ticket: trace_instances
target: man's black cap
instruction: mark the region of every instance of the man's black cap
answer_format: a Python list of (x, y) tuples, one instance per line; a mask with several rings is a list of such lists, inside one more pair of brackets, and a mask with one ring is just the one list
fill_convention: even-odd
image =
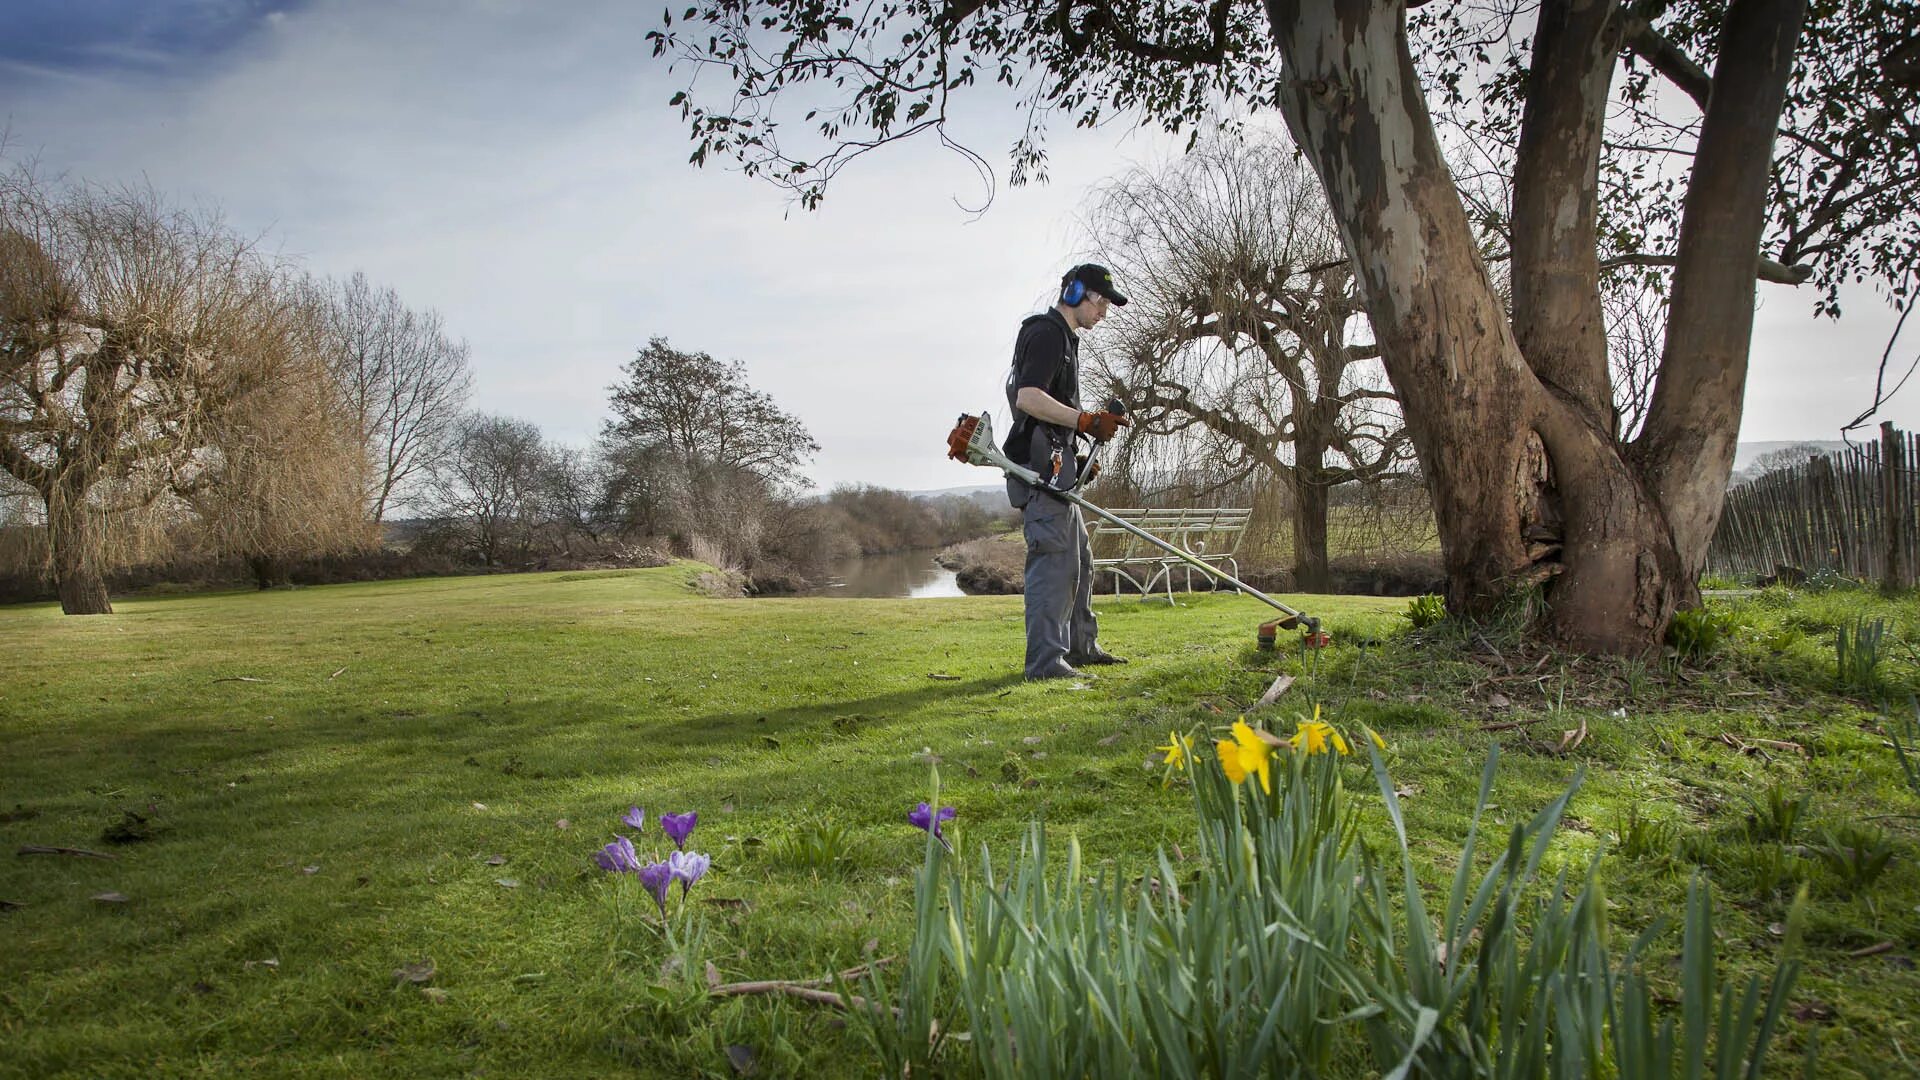
[(1074, 279), (1083, 282), (1088, 290), (1104, 296), (1116, 305), (1124, 305), (1128, 302), (1126, 297), (1119, 292), (1108, 269), (1097, 264), (1083, 264), (1074, 267), (1067, 272), (1060, 281), (1063, 291)]

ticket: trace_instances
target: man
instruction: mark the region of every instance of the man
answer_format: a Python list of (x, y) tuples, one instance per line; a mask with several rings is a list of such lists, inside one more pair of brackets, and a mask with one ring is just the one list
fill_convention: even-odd
[[(1086, 434), (1103, 444), (1131, 421), (1114, 411), (1082, 412), (1077, 358), (1080, 333), (1102, 321), (1112, 304), (1127, 304), (1105, 267), (1085, 263), (1064, 274), (1055, 306), (1022, 322), (1006, 389), (1014, 421), (1004, 449), (1011, 459), (1033, 469), (1060, 489), (1069, 489), (1079, 480), (1075, 452), (1076, 434)], [(1102, 650), (1096, 641), (1097, 625), (1091, 608), (1092, 564), (1087, 532), (1080, 508), (1057, 495), (1009, 477), (1008, 494), (1013, 506), (1022, 510), (1027, 557), (1025, 573), (1026, 677), (1031, 680), (1079, 676), (1078, 666), (1126, 662)]]

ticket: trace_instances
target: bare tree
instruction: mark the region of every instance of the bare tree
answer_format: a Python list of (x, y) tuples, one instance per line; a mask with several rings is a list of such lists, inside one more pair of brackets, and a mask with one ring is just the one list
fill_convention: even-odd
[(600, 443), (608, 464), (605, 515), (636, 531), (672, 537), (687, 549), (696, 537), (717, 548), (731, 565), (752, 570), (762, 554), (768, 529), (788, 490), (799, 482), (801, 468), (818, 448), (802, 423), (748, 383), (743, 365), (674, 349), (664, 338), (654, 338), (623, 368), (624, 380), (611, 388), (612, 419), (604, 426)]
[(319, 286), (325, 295), (333, 366), (373, 465), (366, 493), (367, 514), (378, 524), (397, 500), (407, 497), (409, 484), (433, 465), (433, 454), (450, 444), (445, 437), (459, 418), (470, 391), (467, 344), (450, 337), (438, 312), (408, 308), (393, 289), (375, 287), (358, 271), (344, 280)]
[(522, 561), (531, 548), (543, 516), (541, 501), (543, 482), (551, 466), (551, 455), (536, 425), (511, 418), (482, 414), (468, 414), (456, 420), (445, 453), (438, 456), (430, 475), (429, 505), (434, 516), (449, 522), (486, 566)]
[(1296, 586), (1318, 592), (1328, 588), (1328, 492), (1334, 485), (1377, 478), (1411, 463), (1412, 451), (1365, 324), (1365, 309), (1316, 180), (1288, 147), (1226, 141), (1203, 146), (1159, 173), (1141, 169), (1108, 185), (1096, 197), (1091, 226), (1096, 247), (1128, 284), (1133, 302), (1116, 313), (1114, 329), (1090, 351), (1137, 419), (1133, 438), (1203, 430), (1222, 486), (1257, 473), (1281, 482), (1289, 498)]
[(624, 380), (612, 388), (611, 406), (615, 416), (606, 425), (604, 437), (616, 446), (658, 448), (689, 467), (709, 465), (752, 473), (775, 485), (787, 485), (799, 479), (799, 469), (819, 449), (799, 420), (778, 407), (771, 397), (747, 384), (745, 368), (740, 362), (722, 363), (706, 353), (688, 353), (673, 349), (664, 338), (654, 338), (623, 368)]
[(0, 467), (37, 493), (45, 509), (51, 568), (64, 612), (71, 614), (111, 613), (104, 577), (111, 531), (118, 516), (154, 504), (191, 474), (234, 372), (274, 345), (278, 282), (270, 267), (214, 217), (169, 209), (151, 190), (78, 187), (50, 191), (23, 168), (0, 175)]
[(1760, 454), (1754, 458), (1747, 468), (1733, 474), (1732, 483), (1736, 485), (1748, 483), (1774, 472), (1804, 466), (1812, 459), (1832, 456), (1834, 451), (1817, 443), (1803, 442)]
[(548, 447), (544, 468), (539, 479), (539, 500), (544, 524), (563, 554), (571, 554), (575, 539), (597, 540), (602, 532), (598, 507), (606, 482), (606, 462), (594, 451), (556, 444)]

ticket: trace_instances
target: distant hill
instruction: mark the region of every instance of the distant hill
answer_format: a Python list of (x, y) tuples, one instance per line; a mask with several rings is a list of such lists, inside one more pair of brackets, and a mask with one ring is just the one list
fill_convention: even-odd
[(964, 498), (979, 504), (992, 512), (1008, 509), (1004, 481), (999, 483), (909, 492), (912, 497), (919, 499), (927, 499), (951, 496)]
[(987, 493), (1004, 494), (1004, 481), (995, 483), (908, 492), (913, 498), (935, 498), (943, 496), (951, 496), (972, 497)]

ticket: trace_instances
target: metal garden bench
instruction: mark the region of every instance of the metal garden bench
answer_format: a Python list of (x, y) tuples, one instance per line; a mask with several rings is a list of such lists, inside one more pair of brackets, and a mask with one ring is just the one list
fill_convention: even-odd
[[(1164, 539), (1209, 565), (1219, 565), (1236, 578), (1240, 575), (1236, 556), (1252, 513), (1251, 508), (1200, 508), (1166, 509), (1130, 508), (1108, 510), (1112, 514)], [(1132, 585), (1145, 598), (1164, 586), (1169, 603), (1173, 602), (1172, 570), (1183, 569), (1185, 590), (1191, 592), (1193, 566), (1150, 545), (1115, 524), (1096, 520), (1091, 531), (1096, 579), (1101, 570), (1113, 574), (1115, 595), (1121, 595), (1123, 582)]]

